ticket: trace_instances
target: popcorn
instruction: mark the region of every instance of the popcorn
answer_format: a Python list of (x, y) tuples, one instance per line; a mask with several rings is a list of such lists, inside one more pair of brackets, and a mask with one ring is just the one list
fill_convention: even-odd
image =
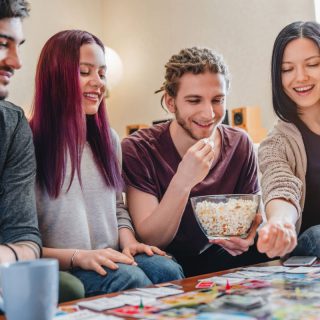
[(257, 210), (257, 202), (249, 199), (236, 199), (232, 198), (226, 202), (220, 202), (216, 203), (205, 200), (196, 204), (195, 212), (207, 236), (212, 239), (217, 238), (227, 238), (231, 236), (237, 236), (246, 237), (251, 225)]
[(203, 139), (202, 139), (205, 143), (210, 145), (212, 148), (213, 150), (214, 148), (214, 142), (212, 138), (205, 138)]

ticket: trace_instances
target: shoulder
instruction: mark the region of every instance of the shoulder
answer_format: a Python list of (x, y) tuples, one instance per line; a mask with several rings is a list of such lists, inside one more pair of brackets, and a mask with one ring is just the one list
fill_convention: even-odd
[(0, 103), (0, 135), (3, 139), (5, 136), (10, 137), (18, 131), (26, 134), (26, 137), (29, 137), (31, 133), (30, 127), (29, 126), (27, 120), (24, 115), (24, 111), (19, 107), (7, 101), (2, 100)]
[(220, 125), (219, 127), (221, 132), (224, 145), (232, 147), (249, 147), (253, 146), (251, 139), (245, 130), (239, 128), (235, 128), (227, 125)]
[(301, 149), (303, 146), (303, 141), (302, 136), (298, 128), (292, 123), (288, 123), (281, 120), (278, 121), (271, 131), (269, 132), (267, 138), (262, 141), (259, 149), (270, 148), (276, 148), (285, 149), (291, 146), (298, 145)]
[(164, 140), (169, 129), (170, 122), (166, 122), (152, 126), (148, 128), (144, 128), (137, 131), (122, 140), (122, 148), (124, 152), (128, 149), (135, 148), (142, 148), (142, 147), (147, 149), (152, 146), (159, 144)]
[(23, 109), (7, 101), (1, 100), (0, 101), (0, 117), (1, 125), (5, 124), (6, 125), (15, 124), (20, 121), (24, 116), (24, 114)]

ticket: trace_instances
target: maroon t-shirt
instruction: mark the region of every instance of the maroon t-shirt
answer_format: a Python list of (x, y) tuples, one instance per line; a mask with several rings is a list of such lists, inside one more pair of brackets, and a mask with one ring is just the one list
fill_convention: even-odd
[[(123, 171), (126, 184), (147, 193), (154, 195), (160, 202), (182, 158), (177, 151), (170, 135), (169, 129), (170, 121), (148, 128), (137, 131), (122, 141), (123, 163)], [(257, 174), (257, 163), (252, 144), (247, 135), (243, 131), (221, 124), (218, 128), (222, 136), (221, 151), (215, 164), (210, 170), (205, 179), (191, 190), (190, 197), (204, 195), (227, 194), (248, 194), (257, 193), (259, 189)], [(198, 225), (194, 216), (191, 204), (189, 200), (184, 211), (177, 234), (166, 250), (174, 255), (196, 256), (209, 242)]]

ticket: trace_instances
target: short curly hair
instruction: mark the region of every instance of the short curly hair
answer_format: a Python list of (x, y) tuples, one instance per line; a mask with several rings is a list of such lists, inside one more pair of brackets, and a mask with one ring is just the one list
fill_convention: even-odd
[(22, 19), (28, 16), (29, 16), (30, 6), (28, 2), (24, 0), (0, 0), (0, 19), (11, 18), (20, 18)]
[[(165, 65), (166, 72), (165, 75), (165, 80), (159, 90), (155, 91), (155, 93), (164, 92), (169, 94), (172, 97), (176, 97), (179, 87), (179, 79), (186, 73), (199, 74), (207, 71), (224, 75), (226, 82), (227, 89), (229, 88), (230, 82), (230, 76), (228, 68), (222, 56), (219, 54), (208, 48), (191, 47), (183, 49), (177, 54), (173, 55)], [(164, 93), (161, 99), (161, 105), (164, 109), (163, 105)]]

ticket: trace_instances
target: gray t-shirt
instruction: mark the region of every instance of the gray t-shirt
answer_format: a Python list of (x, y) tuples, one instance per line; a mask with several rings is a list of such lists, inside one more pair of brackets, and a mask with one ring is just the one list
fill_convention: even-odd
[(40, 250), (41, 243), (37, 220), (34, 190), (34, 185), (36, 170), (32, 133), (25, 117), (22, 109), (6, 101), (0, 101), (0, 243), (17, 243), (23, 241), (31, 241), (37, 244)]
[[(133, 230), (130, 218), (123, 203), (121, 194), (117, 194), (115, 190), (106, 186), (105, 182), (94, 160), (93, 154), (89, 144), (85, 143), (81, 161), (81, 171), (82, 187), (76, 173), (68, 192), (71, 170), (70, 158), (67, 161), (66, 177), (60, 194), (57, 199), (50, 198), (47, 192), (36, 187), (36, 197), (40, 231), (42, 235), (43, 243), (43, 247), (62, 248), (96, 249), (109, 247), (118, 250), (119, 248), (118, 229), (124, 227)], [(115, 145), (117, 146), (118, 156), (121, 154), (118, 138), (113, 131), (113, 137)]]

